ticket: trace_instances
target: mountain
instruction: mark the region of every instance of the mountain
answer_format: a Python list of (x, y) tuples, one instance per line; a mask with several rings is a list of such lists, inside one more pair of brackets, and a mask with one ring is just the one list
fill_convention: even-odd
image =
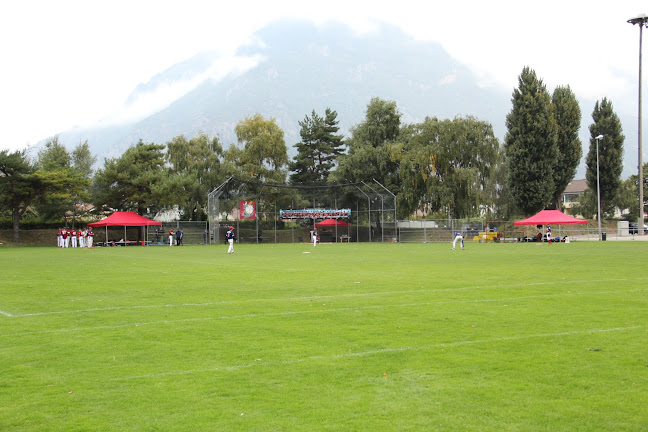
[[(146, 142), (166, 143), (180, 134), (190, 138), (200, 132), (219, 137), (224, 147), (236, 142), (235, 127), (238, 122), (258, 112), (266, 118), (274, 117), (285, 134), (285, 140), (291, 156), (295, 153), (293, 145), (300, 140), (298, 122), (314, 110), (321, 115), (327, 107), (337, 111), (342, 133), (348, 136), (351, 127), (364, 119), (366, 106), (373, 97), (396, 101), (404, 123), (419, 122), (426, 117), (451, 118), (470, 115), (491, 123), (498, 138), (503, 142), (505, 134), (505, 118), (511, 108), (512, 89), (479, 86), (477, 77), (467, 68), (456, 61), (437, 43), (416, 41), (396, 27), (384, 25), (374, 32), (360, 35), (345, 25), (333, 23), (320, 26), (301, 21), (278, 21), (256, 33), (256, 42), (239, 49), (236, 59), (226, 59), (216, 52), (203, 52), (162, 72), (133, 90), (125, 106), (133, 111), (138, 104), (165, 92), (171, 95), (172, 102), (135, 122), (99, 128), (69, 130), (58, 135), (62, 142), (75, 144), (87, 139), (93, 153), (97, 155), (101, 164), (104, 157), (117, 157), (141, 139)], [(634, 138), (637, 134), (636, 117), (621, 118), (626, 138), (623, 178), (636, 173), (637, 147)], [(580, 100), (583, 121), (580, 133), (584, 155), (589, 151), (589, 130), (594, 102)], [(584, 178), (584, 156), (575, 178)], [(232, 60), (239, 63), (234, 69), (230, 65)]]
[(218, 53), (205, 52), (172, 67), (136, 88), (128, 99), (129, 105), (161, 88), (167, 88), (179, 82), (200, 82), (169, 105), (137, 122), (101, 128), (65, 131), (59, 135), (62, 142), (76, 143), (87, 139), (93, 152), (101, 157), (117, 156), (140, 139), (146, 142), (164, 143), (181, 134), (189, 138), (202, 131), (212, 136), (217, 135), (225, 146), (236, 142), (234, 128), (238, 122), (256, 113), (275, 118), (284, 132), (289, 150), (299, 139), (299, 121), (314, 110), (321, 115), (327, 107), (337, 111), (343, 133), (347, 134), (351, 127), (364, 119), (366, 106), (373, 97), (396, 101), (406, 123), (421, 121), (427, 116), (450, 118), (460, 115), (472, 115), (492, 123), (498, 136), (504, 135), (504, 119), (510, 103), (510, 96), (476, 85), (477, 80), (468, 69), (454, 61), (438, 44), (415, 41), (394, 27), (384, 26), (374, 33), (360, 36), (342, 24), (330, 24), (320, 27), (305, 22), (279, 21), (256, 33), (258, 43), (239, 49), (240, 58), (255, 59), (256, 64), (243, 72), (215, 78), (208, 71), (219, 63)]

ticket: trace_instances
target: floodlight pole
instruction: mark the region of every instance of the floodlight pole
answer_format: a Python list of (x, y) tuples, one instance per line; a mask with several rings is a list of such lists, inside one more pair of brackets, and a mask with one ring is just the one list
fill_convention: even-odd
[(642, 34), (644, 26), (648, 27), (648, 15), (643, 14), (630, 19), (627, 22), (634, 25), (639, 23), (639, 70), (638, 93), (638, 180), (639, 202), (639, 212), (637, 230), (638, 235), (644, 235), (644, 209), (643, 172), (642, 149)]
[(599, 241), (602, 241), (601, 216), (601, 208), (600, 189), (600, 185), (599, 162), (599, 141), (605, 136), (599, 135), (595, 138), (596, 142), (597, 172), (597, 193), (598, 215), (598, 219)]

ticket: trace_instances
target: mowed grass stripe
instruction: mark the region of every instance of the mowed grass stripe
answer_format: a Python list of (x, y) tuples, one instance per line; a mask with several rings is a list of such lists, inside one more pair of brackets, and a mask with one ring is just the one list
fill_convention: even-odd
[[(626, 290), (552, 293), (512, 297), (475, 299), (465, 300), (445, 300), (430, 302), (391, 304), (322, 309), (314, 309), (298, 311), (296, 310), (280, 312), (273, 312), (249, 314), (226, 315), (145, 322), (135, 322), (112, 325), (108, 325), (68, 328), (53, 329), (27, 332), (0, 334), (0, 337), (14, 337), (35, 334), (60, 333), (102, 330), (127, 327), (162, 325), (177, 323), (205, 321), (259, 318), (305, 314), (332, 313), (371, 310), (390, 308), (416, 308), (424, 306), (479, 303), (512, 302), (533, 299), (578, 296), (591, 296), (612, 295), (645, 292), (648, 288)], [(16, 315), (15, 317), (37, 316), (61, 313), (83, 313), (102, 312), (126, 309), (133, 309), (133, 307), (124, 308), (120, 307), (97, 309), (51, 313), (43, 313)], [(161, 307), (210, 306), (220, 304), (238, 302), (223, 302), (221, 303), (173, 305), (165, 305)], [(157, 308), (160, 306), (142, 306), (142, 308)], [(325, 300), (338, 296), (324, 296)], [(266, 299), (257, 301), (270, 301)]]
[[(354, 293), (343, 293), (294, 297), (257, 298), (238, 300), (225, 300), (213, 302), (166, 304), (138, 305), (122, 306), (118, 305), (98, 308), (18, 313), (11, 313), (0, 310), (0, 314), (9, 317), (18, 318), (62, 314), (76, 314), (133, 309), (141, 309), (207, 307), (221, 305), (261, 302), (267, 303), (282, 302), (294, 302), (316, 300), (325, 300), (345, 298), (371, 297), (413, 294), (419, 294), (496, 289), (525, 288), (550, 286), (560, 288), (569, 284), (604, 284), (624, 282), (639, 282), (648, 280), (648, 278), (614, 278), (610, 279), (578, 280), (562, 280), (554, 282), (536, 282), (520, 284), (503, 284), (480, 286), (471, 286), (435, 289), (424, 289)], [(484, 299), (474, 301), (499, 301), (499, 299)], [(562, 292), (553, 294), (542, 294), (539, 296), (550, 295), (562, 295)], [(566, 294), (579, 294), (579, 292), (570, 291)], [(596, 292), (586, 292), (582, 294), (594, 293)]]
[(382, 354), (427, 350), (462, 346), (476, 344), (490, 344), (502, 342), (517, 341), (526, 339), (547, 338), (551, 338), (589, 334), (605, 333), (643, 329), (643, 326), (630, 326), (624, 327), (601, 329), (592, 329), (555, 333), (548, 333), (528, 335), (509, 336), (499, 338), (472, 340), (466, 340), (418, 346), (405, 346), (379, 349), (375, 350), (327, 355), (321, 355), (298, 359), (279, 361), (259, 361), (252, 363), (242, 364), (196, 370), (190, 370), (172, 371), (141, 375), (118, 377), (110, 378), (113, 380), (129, 380), (149, 378), (157, 378), (165, 376), (210, 373), (225, 371), (230, 371), (255, 367), (270, 367), (288, 365), (325, 360), (336, 360)]

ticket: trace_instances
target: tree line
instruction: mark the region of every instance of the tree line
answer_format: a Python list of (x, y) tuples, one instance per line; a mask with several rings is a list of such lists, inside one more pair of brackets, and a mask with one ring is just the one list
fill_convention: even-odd
[[(70, 153), (57, 137), (50, 137), (34, 159), (26, 150), (0, 152), (0, 215), (12, 221), (14, 241), (18, 241), (20, 221), (28, 217), (60, 222), (67, 214), (81, 214), (83, 203), (92, 203), (96, 209), (129, 210), (145, 215), (173, 208), (178, 209), (183, 220), (206, 220), (208, 193), (232, 176), (243, 180), (248, 193), (260, 193), (263, 183), (322, 186), (376, 180), (396, 195), (399, 217), (410, 217), (416, 210), (430, 216), (458, 218), (483, 216), (504, 220), (533, 213), (546, 208), (561, 208), (561, 194), (575, 174), (583, 152), (579, 136), (581, 112), (577, 99), (569, 86), (559, 86), (551, 94), (532, 68), (524, 67), (512, 96), (512, 108), (506, 119), (507, 132), (503, 144), (494, 135), (492, 125), (471, 116), (442, 119), (427, 117), (420, 123), (404, 124), (396, 102), (375, 97), (367, 104), (364, 120), (352, 127), (348, 138), (341, 135), (336, 111), (328, 108), (322, 113), (312, 112), (299, 121), (301, 141), (295, 144), (296, 155), (290, 160), (283, 132), (274, 119), (257, 114), (240, 121), (235, 128), (237, 142), (225, 148), (218, 138), (201, 133), (191, 138), (177, 136), (165, 144), (138, 142), (118, 157), (104, 159), (103, 166), (93, 171), (97, 158), (91, 154), (88, 142), (79, 143)], [(589, 152), (586, 157), (588, 190), (576, 211), (588, 218), (596, 214), (596, 136), (604, 136), (598, 141), (601, 199), (604, 214), (610, 214), (615, 207), (630, 208), (632, 217), (638, 213), (636, 176), (625, 181), (620, 180), (624, 138), (620, 121), (608, 98), (596, 102), (592, 115)], [(268, 200), (284, 204), (305, 201), (296, 188), (280, 196), (271, 196)]]

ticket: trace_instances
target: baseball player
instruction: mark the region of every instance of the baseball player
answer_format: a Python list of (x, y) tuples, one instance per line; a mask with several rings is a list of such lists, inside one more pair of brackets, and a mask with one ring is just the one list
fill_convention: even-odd
[(169, 242), (170, 246), (173, 246), (173, 240), (174, 234), (173, 229), (170, 229), (169, 232)]
[(460, 241), (460, 244), (461, 250), (464, 250), (464, 240), (462, 234), (458, 232), (455, 232), (454, 234), (454, 238), (452, 246), (452, 250), (455, 250), (455, 248), (457, 241)]
[(546, 235), (548, 243), (549, 244), (551, 244), (551, 226), (549, 225), (547, 225), (546, 230)]
[(67, 248), (69, 244), (69, 232), (65, 226), (62, 230), (61, 234), (62, 236), (62, 246), (63, 248)]
[(234, 244), (235, 238), (234, 227), (230, 226), (228, 231), (227, 231), (225, 236), (229, 244), (227, 253), (235, 253), (234, 250)]
[(71, 231), (71, 246), (72, 248), (76, 248), (77, 246), (78, 237), (77, 236), (77, 230), (73, 228)]
[(314, 248), (317, 244), (319, 240), (319, 236), (316, 226), (312, 232), (312, 238)]
[(78, 238), (80, 248), (84, 248), (86, 246), (85, 242), (86, 240), (87, 232), (84, 227), (84, 229), (79, 230), (79, 240)]
[(94, 234), (91, 227), (89, 227), (87, 233), (86, 241), (88, 249), (93, 247), (93, 242)]

